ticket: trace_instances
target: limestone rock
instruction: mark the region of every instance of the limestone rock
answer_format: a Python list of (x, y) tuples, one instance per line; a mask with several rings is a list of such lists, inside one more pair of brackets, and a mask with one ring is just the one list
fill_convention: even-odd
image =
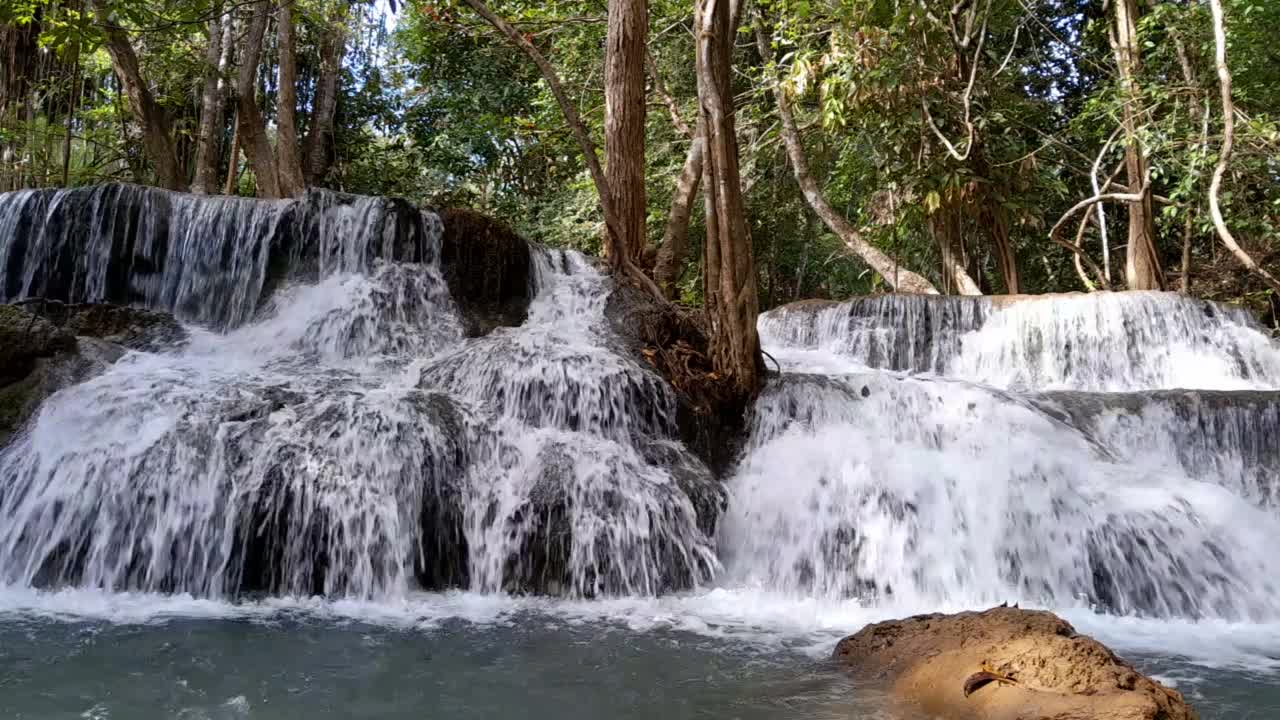
[(1093, 638), (1077, 634), (1071, 625), (1051, 613), (1002, 607), (980, 612), (925, 615), (871, 625), (838, 643), (833, 659), (865, 683), (886, 685), (894, 701), (934, 717), (956, 720), (1199, 720), (1180, 693), (1146, 677)]
[(128, 349), (154, 351), (185, 342), (186, 332), (169, 314), (130, 307), (102, 304), (65, 305), (55, 302), (29, 301), (23, 304), (0, 305), (0, 447), (4, 446), (15, 431), (34, 415), (40, 404), (54, 392), (89, 378), (116, 360)]
[(76, 344), (74, 336), (47, 319), (37, 316), (17, 305), (0, 305), (0, 385), (26, 377), (37, 359), (75, 350)]
[(441, 267), (451, 293), (463, 317), (468, 335), (474, 337), (486, 335), (496, 327), (520, 325), (524, 322), (533, 293), (532, 282), (532, 259), (529, 244), (507, 225), (476, 211), (455, 208), (442, 211)]

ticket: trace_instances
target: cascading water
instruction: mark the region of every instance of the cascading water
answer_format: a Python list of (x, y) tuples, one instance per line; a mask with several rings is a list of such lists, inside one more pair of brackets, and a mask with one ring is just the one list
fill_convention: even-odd
[[(829, 650), (834, 637), (883, 616), (1020, 601), (1059, 610), (1101, 633), (1140, 631), (1162, 639), (1170, 628), (1228, 628), (1246, 638), (1230, 649), (1255, 664), (1280, 653), (1280, 557), (1269, 549), (1280, 529), (1280, 348), (1239, 310), (1169, 294), (1134, 293), (1023, 299), (892, 296), (789, 306), (760, 317), (761, 338), (781, 367), (758, 399), (737, 467), (719, 479), (680, 441), (675, 391), (640, 362), (606, 317), (612, 282), (577, 253), (532, 248), (525, 321), (475, 338), (471, 301), (457, 296), (438, 217), (399, 201), (314, 191), (296, 202), (201, 197), (129, 186), (0, 194), (0, 301), (42, 296), (67, 303), (111, 301), (171, 312), (187, 326), (183, 345), (128, 352), (86, 381), (55, 393), (0, 454), (0, 661), (12, 606), (70, 615), (143, 617), (175, 607), (249, 618), (298, 607), (367, 622), (397, 617), (418, 628), (448, 617), (522, 617), (531, 610), (580, 622), (622, 619), (633, 632), (675, 627), (723, 640), (763, 636), (764, 646)], [(611, 647), (604, 631), (572, 647)], [(1169, 645), (1143, 639), (1139, 650), (1160, 656)], [(1176, 650), (1194, 657), (1204, 642), (1188, 640)]]
[[(673, 440), (671, 394), (656, 376), (606, 348), (600, 328), (610, 283), (576, 254), (535, 251), (537, 295), (525, 325), (467, 341), (439, 269), (439, 220), (427, 213), (410, 235), (425, 237), (419, 263), (391, 262), (406, 230), (390, 228), (384, 200), (311, 197), (303, 209), (221, 199), (186, 217), (172, 209), (203, 201), (162, 193), (168, 209), (142, 202), (137, 237), (153, 239), (163, 217), (170, 223), (164, 280), (194, 276), (180, 267), (188, 239), (248, 216), (277, 229), (289, 211), (296, 229), (284, 241), (266, 232), (253, 243), (260, 259), (279, 254), (282, 241), (290, 244), (285, 278), (297, 278), (308, 264), (318, 267), (319, 282), (289, 284), (259, 307), (212, 318), (194, 311), (184, 316), (220, 326), (253, 313), (262, 318), (222, 335), (197, 330), (188, 346), (168, 353), (132, 353), (101, 376), (53, 396), (27, 431), (0, 456), (0, 581), (26, 585), (99, 587), (111, 590), (179, 591), (219, 598), (254, 592), (371, 598), (403, 595), (414, 586), (545, 591), (578, 595), (656, 592), (710, 579), (717, 559), (688, 494), (715, 492), (709, 473)], [(189, 287), (211, 305), (236, 304), (260, 292), (267, 276), (265, 260), (203, 271)], [(35, 232), (31, 248), (62, 247), (72, 232)], [(101, 247), (115, 230), (109, 221), (76, 242), (90, 249)], [(147, 304), (182, 309), (184, 302), (144, 293)], [(92, 282), (84, 295), (100, 297)]]
[[(1056, 608), (1084, 604), (1123, 614), (1263, 620), (1280, 620), (1280, 561), (1267, 549), (1280, 528), (1274, 508), (1279, 393), (1257, 390), (1280, 386), (1280, 349), (1238, 311), (1173, 295), (1148, 293), (1028, 300), (1000, 308), (985, 300), (893, 296), (834, 305), (789, 307), (761, 317), (761, 331), (769, 351), (784, 362), (784, 374), (762, 395), (743, 465), (734, 480), (722, 539), (730, 578), (788, 592), (924, 608), (948, 605), (976, 606), (1017, 599)], [(1193, 387), (1249, 387), (1248, 392), (1149, 392), (1187, 382)], [(885, 329), (876, 319), (893, 317), (901, 325)]]
[(424, 255), (439, 236), (439, 220), (432, 214), (426, 218), (396, 201), (313, 190), (299, 201), (268, 201), (223, 197), (204, 197), (130, 185), (111, 184), (66, 190), (30, 190), (0, 195), (0, 303), (33, 296), (68, 302), (111, 302), (141, 305), (174, 313), (179, 319), (222, 329), (240, 326), (253, 316), (265, 294), (288, 272), (311, 279), (337, 272), (358, 272), (368, 267), (375, 257), (416, 262), (433, 260)]

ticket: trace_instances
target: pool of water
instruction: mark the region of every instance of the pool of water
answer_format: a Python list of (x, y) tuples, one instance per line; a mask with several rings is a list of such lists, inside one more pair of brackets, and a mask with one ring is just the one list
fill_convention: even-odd
[[(838, 636), (875, 617), (864, 611), (771, 603), (753, 595), (724, 593), (665, 600), (569, 603), (456, 594), (417, 596), (398, 604), (357, 604), (278, 600), (238, 606), (182, 598), (85, 593), (0, 593), (0, 718), (17, 720), (106, 719), (254, 720), (374, 718), (738, 719), (876, 719), (889, 717), (875, 691), (855, 686), (825, 659)], [(1150, 623), (1092, 617), (1068, 614), (1080, 629), (1101, 637), (1144, 670), (1183, 690), (1206, 719), (1280, 717), (1280, 679), (1274, 666), (1274, 630)]]

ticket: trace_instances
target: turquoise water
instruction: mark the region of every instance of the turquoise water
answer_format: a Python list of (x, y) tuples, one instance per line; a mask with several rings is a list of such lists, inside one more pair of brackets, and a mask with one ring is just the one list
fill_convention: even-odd
[[(558, 603), (460, 595), (419, 597), (398, 606), (273, 601), (243, 606), (151, 596), (31, 595), (0, 613), (0, 718), (19, 720), (93, 719), (262, 720), (349, 718), (437, 718), (486, 720), (497, 718), (723, 720), (888, 718), (876, 694), (855, 686), (825, 659), (839, 632), (806, 606), (776, 609), (778, 616), (748, 609), (749, 596), (689, 598), (673, 602)], [(1136, 665), (1185, 691), (1204, 718), (1280, 718), (1280, 684), (1263, 655), (1229, 655), (1232, 648), (1189, 637), (1206, 652), (1197, 657), (1122, 651)], [(1144, 631), (1119, 622), (1110, 632), (1140, 646)], [(1187, 628), (1169, 625), (1165, 633), (1187, 635)], [(1225, 642), (1223, 633), (1207, 627), (1206, 633)], [(815, 623), (809, 632), (798, 631), (801, 621)], [(790, 611), (794, 625), (781, 620)]]

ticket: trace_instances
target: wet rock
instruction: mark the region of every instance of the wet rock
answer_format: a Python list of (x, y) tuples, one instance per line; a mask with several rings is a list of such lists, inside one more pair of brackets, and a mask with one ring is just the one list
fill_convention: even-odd
[(728, 496), (724, 486), (705, 463), (678, 442), (652, 439), (640, 441), (640, 453), (647, 462), (669, 471), (680, 489), (693, 505), (697, 514), (699, 528), (707, 537), (715, 537), (720, 518), (727, 507)]
[(659, 301), (637, 288), (621, 285), (611, 293), (605, 311), (606, 318), (623, 351), (654, 371), (671, 385), (676, 394), (676, 423), (679, 439), (709, 467), (716, 477), (727, 478), (739, 455), (747, 432), (750, 400), (725, 391), (724, 383), (717, 382), (708, 359), (709, 343), (700, 316), (672, 304)]
[(442, 211), (441, 267), (451, 293), (463, 318), (467, 333), (471, 338), (486, 335), (497, 327), (519, 325), (524, 322), (533, 293), (532, 278), (532, 258), (528, 242), (507, 225), (476, 211), (456, 208)]
[(0, 385), (27, 377), (38, 359), (51, 357), (60, 353), (73, 352), (77, 346), (74, 335), (52, 322), (16, 305), (0, 305)]
[(128, 349), (153, 351), (179, 344), (186, 340), (186, 331), (168, 314), (128, 307), (103, 304), (64, 305), (56, 302), (27, 301), (20, 304), (0, 305), (0, 447), (6, 445), (14, 432), (33, 416), (42, 402), (60, 389), (87, 379), (117, 360)]
[(1179, 693), (1141, 674), (1096, 640), (1076, 633), (1071, 625), (1050, 613), (1002, 607), (980, 612), (925, 615), (873, 624), (838, 643), (833, 659), (864, 683), (886, 686), (895, 703), (947, 720), (1083, 720), (1195, 720), (1199, 717)]

